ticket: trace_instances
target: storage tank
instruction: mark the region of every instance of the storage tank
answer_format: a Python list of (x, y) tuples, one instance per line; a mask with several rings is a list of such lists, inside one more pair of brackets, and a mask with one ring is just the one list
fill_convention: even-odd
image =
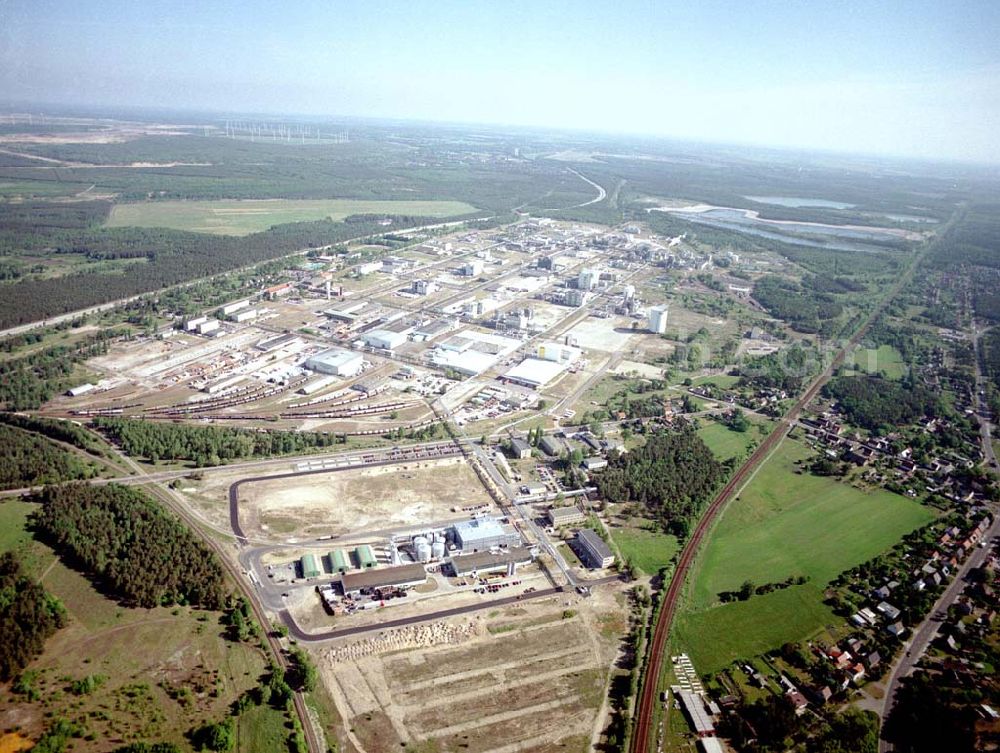
[(445, 556), (446, 546), (443, 541), (437, 541), (433, 543), (431, 548), (432, 552), (432, 559), (441, 559)]
[(430, 561), (432, 556), (432, 549), (430, 545), (425, 542), (417, 545), (415, 549), (418, 561), (426, 563)]
[(423, 535), (419, 535), (412, 538), (412, 544), (415, 550), (422, 545), (427, 545), (428, 541), (427, 537)]

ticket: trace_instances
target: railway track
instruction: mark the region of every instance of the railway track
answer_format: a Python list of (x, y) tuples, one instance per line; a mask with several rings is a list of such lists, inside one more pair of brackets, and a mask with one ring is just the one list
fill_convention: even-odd
[(847, 353), (857, 346), (872, 324), (909, 280), (914, 270), (928, 251), (927, 246), (921, 253), (916, 255), (910, 265), (852, 336), (838, 351), (830, 363), (815, 379), (769, 435), (734, 474), (713, 500), (700, 519), (682, 552), (662, 602), (651, 640), (629, 747), (630, 753), (643, 753), (656, 750), (656, 743), (652, 739), (654, 712), (657, 702), (663, 659), (675, 614), (691, 567), (697, 556), (700, 546), (717, 518), (735, 493), (786, 436), (804, 409), (815, 397), (845, 359)]

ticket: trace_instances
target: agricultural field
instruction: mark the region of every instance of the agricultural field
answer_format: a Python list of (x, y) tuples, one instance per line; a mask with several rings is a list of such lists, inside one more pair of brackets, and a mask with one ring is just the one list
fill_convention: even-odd
[(274, 225), (317, 220), (328, 218), (338, 221), (355, 214), (386, 214), (433, 217), (446, 217), (476, 212), (476, 207), (461, 201), (359, 200), (352, 199), (310, 200), (268, 199), (264, 200), (169, 201), (117, 204), (112, 208), (106, 227), (158, 227), (222, 235), (242, 236), (265, 230)]
[[(800, 473), (795, 463), (812, 457), (812, 451), (795, 440), (786, 440), (727, 509), (697, 563), (678, 628), (678, 643), (690, 654), (700, 673), (715, 672), (737, 657), (749, 656), (811, 635), (835, 618), (822, 603), (822, 588), (839, 573), (888, 549), (906, 533), (933, 519), (933, 512), (916, 502), (886, 491), (863, 492), (832, 478)], [(760, 585), (800, 576), (807, 578), (807, 583), (752, 597), (748, 601), (719, 604), (718, 593), (738, 589), (745, 579)]]
[[(15, 729), (25, 738), (36, 739), (54, 716), (82, 724), (84, 736), (73, 741), (74, 752), (105, 751), (135, 740), (171, 740), (186, 750), (185, 732), (205, 722), (220, 720), (229, 714), (229, 705), (238, 695), (258, 685), (267, 663), (261, 648), (224, 639), (220, 613), (183, 607), (144, 609), (125, 608), (98, 592), (86, 577), (66, 566), (48, 546), (34, 540), (27, 527), (33, 504), (16, 500), (0, 501), (0, 550), (15, 550), (27, 571), (64, 604), (69, 623), (50, 638), (42, 655), (29, 665), (25, 674), (37, 698), (31, 701), (25, 693), (0, 693), (0, 730)], [(260, 706), (255, 712), (264, 719), (254, 722), (280, 731), (285, 739), (283, 711)], [(72, 684), (91, 676), (93, 686), (87, 690), (73, 689)], [(256, 749), (246, 737), (236, 750), (248, 753)]]
[(609, 670), (620, 635), (614, 616), (615, 603), (604, 590), (579, 609), (566, 609), (559, 598), (491, 612), (479, 617), (398, 629), (364, 640), (323, 650), (316, 663), (353, 735), (369, 753), (409, 749), (482, 753), (486, 751), (587, 751), (603, 725), (602, 708)]
[(886, 378), (896, 380), (901, 379), (905, 376), (907, 368), (898, 350), (890, 345), (882, 345), (875, 349), (859, 349), (854, 354), (854, 368), (859, 371), (870, 374), (884, 373)]

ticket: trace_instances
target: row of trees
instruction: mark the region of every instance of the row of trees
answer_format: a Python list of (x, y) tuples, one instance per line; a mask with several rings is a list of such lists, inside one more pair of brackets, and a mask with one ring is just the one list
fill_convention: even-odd
[(637, 502), (668, 531), (680, 537), (686, 536), (692, 523), (702, 511), (709, 498), (724, 477), (725, 469), (690, 424), (683, 422), (675, 429), (657, 431), (649, 435), (643, 445), (627, 453), (611, 457), (608, 468), (596, 475), (595, 480), (602, 497), (615, 502)]
[(26, 431), (0, 424), (0, 446), (4, 450), (0, 455), (0, 489), (11, 489), (29, 486), (34, 486), (93, 477), (97, 471), (93, 465), (41, 437)]
[(69, 444), (87, 452), (98, 455), (104, 455), (107, 448), (97, 435), (93, 434), (80, 424), (66, 420), (16, 413), (0, 412), (0, 423), (42, 435), (51, 439)]
[(71, 561), (129, 604), (149, 608), (161, 605), (188, 604), (220, 610), (228, 601), (221, 565), (213, 552), (182, 524), (141, 491), (115, 484), (96, 486), (76, 483), (46, 488), (34, 499), (42, 505), (35, 517), (35, 523), (44, 538)]
[(333, 433), (253, 430), (214, 426), (197, 426), (112, 417), (95, 418), (95, 426), (129, 455), (147, 458), (154, 462), (161, 460), (190, 460), (200, 466), (215, 465), (227, 460), (299, 453), (345, 443), (347, 437)]
[(7, 681), (16, 675), (37, 655), (41, 652), (48, 637), (65, 624), (65, 611), (60, 602), (45, 591), (43, 587), (27, 576), (13, 552), (0, 553), (0, 647), (0, 681)]

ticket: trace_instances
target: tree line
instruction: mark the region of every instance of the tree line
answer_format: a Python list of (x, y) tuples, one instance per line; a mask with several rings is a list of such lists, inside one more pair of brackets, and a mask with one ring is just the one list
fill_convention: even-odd
[(725, 469), (690, 424), (682, 421), (677, 429), (659, 430), (649, 435), (643, 445), (625, 454), (613, 453), (607, 469), (595, 475), (595, 482), (602, 496), (613, 502), (637, 502), (669, 532), (679, 537), (685, 536), (724, 476)]
[(95, 475), (96, 469), (92, 464), (37, 435), (0, 423), (0, 447), (4, 448), (0, 456), (0, 489), (12, 489), (89, 478)]
[(129, 455), (148, 459), (153, 462), (161, 460), (188, 460), (200, 466), (216, 465), (228, 460), (301, 453), (345, 443), (346, 436), (333, 433), (256, 430), (215, 426), (197, 426), (175, 423), (161, 423), (143, 420), (112, 417), (97, 417), (94, 426)]
[(177, 520), (141, 491), (115, 484), (96, 486), (76, 483), (46, 487), (34, 500), (42, 505), (33, 520), (42, 536), (71, 561), (127, 603), (146, 608), (162, 605), (189, 604), (210, 609), (222, 609), (227, 599), (222, 567), (214, 553)]
[(65, 625), (65, 611), (60, 602), (25, 573), (20, 563), (12, 552), (0, 553), (0, 657), (0, 681), (7, 681), (16, 675), (36, 656), (43, 650), (45, 641), (58, 629)]

